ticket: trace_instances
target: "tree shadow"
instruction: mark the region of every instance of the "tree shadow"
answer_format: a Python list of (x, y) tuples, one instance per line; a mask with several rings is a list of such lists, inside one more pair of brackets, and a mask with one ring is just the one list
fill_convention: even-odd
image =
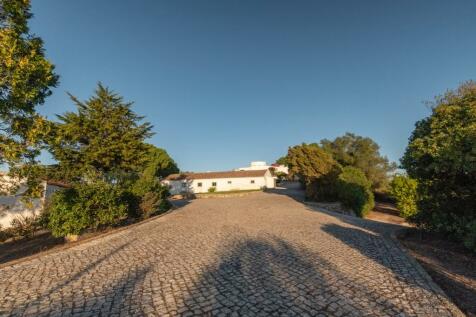
[(386, 223), (369, 219), (361, 218), (355, 216), (343, 214), (335, 211), (327, 210), (325, 208), (309, 205), (305, 205), (306, 209), (313, 212), (320, 212), (337, 219), (342, 222), (363, 229), (367, 230), (375, 234), (378, 234), (386, 237), (390, 237), (395, 231), (402, 229), (406, 229), (407, 227), (398, 224)]
[(394, 315), (407, 312), (411, 308), (402, 305), (396, 294), (381, 293), (381, 282), (373, 282), (349, 271), (349, 263), (333, 263), (320, 255), (301, 246), (296, 246), (274, 236), (242, 241), (225, 247), (221, 262), (212, 266), (204, 273), (195, 288), (183, 302), (189, 310), (197, 315), (212, 315), (236, 313), (243, 316), (258, 315), (282, 315), (289, 316), (316, 315), (320, 313), (324, 315)]
[(320, 228), (325, 232), (338, 239), (351, 248), (372, 261), (389, 270), (395, 276), (397, 280), (407, 285), (412, 285), (432, 293), (438, 293), (439, 291), (435, 286), (432, 281), (427, 278), (426, 274), (422, 274), (415, 265), (415, 261), (408, 256), (393, 239), (379, 235), (378, 233), (374, 233), (357, 228), (341, 226), (337, 224), (325, 224)]
[[(128, 246), (134, 240), (131, 240), (116, 247), (106, 252), (94, 261), (88, 264), (69, 277), (64, 279), (47, 290), (38, 289), (36, 296), (27, 301), (23, 304), (15, 306), (13, 311), (4, 311), (0, 310), (0, 315), (4, 313), (9, 316), (36, 316), (63, 315), (90, 314), (91, 316), (108, 315), (114, 310), (119, 313), (124, 309), (129, 309), (136, 312), (141, 309), (140, 299), (135, 297), (130, 291), (134, 289), (136, 284), (142, 282), (150, 267), (145, 266), (140, 268), (130, 268), (124, 271), (118, 280), (92, 286), (88, 285), (86, 290), (82, 289), (83, 284), (80, 280), (85, 279), (88, 274), (95, 275), (96, 268), (105, 269), (100, 266), (114, 255)], [(102, 287), (100, 291), (89, 288)]]
[(304, 202), (306, 199), (305, 190), (304, 190), (299, 182), (284, 181), (278, 186), (274, 188), (269, 188), (264, 191), (268, 193), (285, 196), (289, 197), (298, 202)]

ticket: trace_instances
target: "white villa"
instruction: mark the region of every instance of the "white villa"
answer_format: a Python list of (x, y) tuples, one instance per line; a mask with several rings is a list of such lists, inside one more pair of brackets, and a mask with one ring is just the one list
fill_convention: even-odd
[(238, 168), (239, 169), (235, 169), (235, 171), (239, 171), (256, 170), (272, 169), (276, 172), (281, 172), (285, 174), (288, 174), (288, 167), (284, 165), (276, 164), (269, 165), (264, 161), (254, 161), (250, 163), (250, 166)]
[(210, 188), (214, 188), (218, 192), (245, 190), (257, 190), (265, 188), (275, 188), (275, 178), (269, 169), (257, 169), (255, 170), (235, 171), (213, 172), (172, 174), (165, 178), (162, 183), (168, 186), (172, 195), (190, 193), (204, 193), (208, 192)]

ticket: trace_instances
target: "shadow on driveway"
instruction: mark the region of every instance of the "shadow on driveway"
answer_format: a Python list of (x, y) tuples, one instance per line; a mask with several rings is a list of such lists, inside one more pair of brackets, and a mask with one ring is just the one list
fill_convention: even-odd
[[(245, 240), (225, 248), (226, 252), (221, 256), (222, 261), (204, 272), (193, 294), (185, 300), (185, 304), (192, 311), (214, 315), (221, 313), (228, 314), (235, 312), (241, 315), (266, 315), (277, 314), (302, 316), (306, 315), (315, 315), (319, 312), (339, 316), (347, 314), (358, 315), (396, 315), (410, 311), (409, 305), (402, 305), (401, 294), (391, 294), (382, 292), (382, 286), (390, 287), (391, 283), (373, 281), (370, 276), (373, 272), (362, 272), (363, 267), (356, 266), (354, 272), (348, 270), (350, 263), (342, 263), (342, 266), (334, 264), (318, 254), (311, 252), (303, 247), (292, 245), (277, 237), (264, 235), (263, 238)], [(412, 280), (402, 275), (398, 277), (402, 286), (414, 284)], [(425, 285), (413, 285), (426, 297), (429, 292), (424, 289)], [(420, 308), (422, 312), (436, 311), (432, 305)], [(337, 228), (332, 228), (333, 232), (337, 235), (341, 234)], [(387, 264), (381, 261), (382, 266)]]

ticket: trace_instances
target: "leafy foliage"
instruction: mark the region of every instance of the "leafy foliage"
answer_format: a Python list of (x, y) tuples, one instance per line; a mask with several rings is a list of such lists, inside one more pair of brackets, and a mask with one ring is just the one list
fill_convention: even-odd
[(306, 189), (306, 195), (308, 199), (319, 201), (330, 201), (336, 199), (335, 186), (331, 186), (335, 183), (336, 177), (340, 170), (340, 167), (330, 154), (322, 149), (318, 144), (303, 144), (288, 148), (287, 159), (290, 177), (297, 176)]
[(29, 216), (24, 216), (20, 215), (11, 221), (11, 226), (9, 229), (13, 236), (20, 238), (27, 238), (32, 236), (36, 231), (40, 229), (40, 224), (39, 219), (41, 218), (35, 215)]
[(354, 167), (348, 166), (343, 168), (342, 173), (338, 176), (337, 187), (337, 191), (339, 199), (345, 206), (351, 208), (360, 217), (364, 217), (374, 206), (374, 197), (371, 188), (371, 183), (360, 169)]
[(208, 190), (209, 193), (215, 193), (216, 191), (216, 187), (212, 186), (213, 187), (209, 187)]
[(396, 170), (396, 164), (390, 163), (386, 157), (380, 155), (379, 150), (379, 145), (370, 138), (358, 136), (352, 133), (347, 133), (343, 136), (339, 137), (332, 141), (325, 139), (321, 140), (321, 144), (322, 148), (332, 154), (333, 158), (342, 166), (350, 166), (358, 168), (363, 171), (367, 178), (372, 184), (373, 191), (382, 191), (386, 190), (390, 173)]
[(119, 187), (105, 182), (97, 182), (90, 184), (75, 184), (72, 188), (59, 191), (54, 193), (48, 207), (47, 211), (48, 227), (56, 237), (65, 236), (69, 234), (80, 234), (85, 230), (91, 228), (96, 229), (104, 226), (115, 225), (127, 217), (129, 206), (126, 200), (125, 192)]
[(326, 174), (320, 177), (315, 179), (305, 186), (306, 194), (306, 198), (312, 200), (316, 201), (333, 202), (339, 200), (337, 185), (338, 176), (341, 172), (341, 167), (337, 165), (330, 171)]
[(418, 212), (414, 221), (420, 226), (426, 229), (447, 234), (463, 241), (475, 236), (474, 230), (476, 219), (476, 82), (466, 82), (454, 91), (449, 91), (444, 95), (436, 98), (430, 116), (416, 123), (416, 127), (411, 136), (405, 153), (402, 159), (402, 165), (410, 176), (418, 181)]
[(169, 192), (164, 189), (159, 192), (147, 192), (142, 198), (139, 206), (141, 213), (141, 218), (146, 219), (154, 215), (162, 213), (170, 209), (171, 205), (169, 201), (165, 197)]
[(78, 113), (69, 112), (58, 116), (60, 123), (56, 123), (53, 136), (49, 140), (49, 145), (52, 155), (58, 162), (64, 178), (70, 180), (77, 180), (92, 171), (102, 177), (116, 173), (125, 173), (139, 170), (144, 164), (148, 147), (143, 141), (151, 135), (151, 124), (139, 122), (144, 118), (134, 113), (130, 108), (133, 103), (124, 103), (123, 98), (99, 84), (94, 96), (84, 102), (79, 101), (76, 97), (69, 95), (78, 108)]
[[(21, 173), (31, 179), (38, 178), (39, 169), (31, 166), (36, 164), (35, 157), (40, 153), (42, 146), (42, 141), (49, 132), (50, 128), (48, 121), (36, 112), (36, 107), (44, 103), (46, 97), (51, 94), (51, 88), (56, 86), (58, 82), (58, 77), (54, 72), (54, 67), (44, 56), (43, 42), (40, 38), (29, 33), (28, 21), (32, 16), (30, 9), (30, 0), (0, 0), (0, 138), (0, 164), (6, 163), (15, 169), (11, 169), (11, 175), (19, 177), (16, 173)], [(41, 191), (37, 181), (30, 181), (31, 189), (27, 194), (38, 196)]]
[(417, 211), (417, 189), (418, 183), (417, 181), (406, 176), (400, 175), (396, 175), (390, 184), (390, 192), (391, 196), (395, 198), (396, 202), (397, 209), (399, 210), (401, 216), (408, 220), (410, 220), (416, 215)]
[(277, 164), (281, 165), (288, 166), (288, 159), (287, 155), (285, 156), (280, 157), (277, 161), (276, 159), (276, 162)]
[(171, 174), (179, 173), (178, 167), (174, 160), (171, 158), (165, 150), (150, 144), (147, 144), (146, 147), (148, 148), (146, 154), (144, 168), (141, 174), (147, 175), (151, 177), (163, 178)]
[(147, 174), (142, 174), (140, 178), (132, 185), (131, 190), (133, 197), (129, 200), (131, 203), (135, 201), (138, 205), (133, 207), (138, 211), (137, 216), (144, 219), (167, 210), (170, 208), (170, 204), (167, 200), (169, 193), (168, 188), (162, 185), (156, 176), (151, 176)]
[(289, 169), (289, 173), (292, 175), (297, 175), (303, 183), (307, 185), (332, 171), (338, 165), (331, 155), (316, 144), (307, 144), (303, 143), (303, 144), (292, 147), (289, 148), (287, 157)]

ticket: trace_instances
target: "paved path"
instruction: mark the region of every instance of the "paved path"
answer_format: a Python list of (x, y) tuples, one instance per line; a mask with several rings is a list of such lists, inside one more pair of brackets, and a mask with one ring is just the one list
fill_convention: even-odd
[(313, 210), (299, 202), (284, 195), (265, 193), (255, 193), (244, 197), (195, 200), (185, 206), (165, 216), (69, 249), (38, 257), (0, 270), (0, 315), (31, 316), (111, 316), (170, 316), (269, 316), (398, 316), (457, 316), (461, 314), (406, 254), (386, 234), (392, 230), (392, 226)]

